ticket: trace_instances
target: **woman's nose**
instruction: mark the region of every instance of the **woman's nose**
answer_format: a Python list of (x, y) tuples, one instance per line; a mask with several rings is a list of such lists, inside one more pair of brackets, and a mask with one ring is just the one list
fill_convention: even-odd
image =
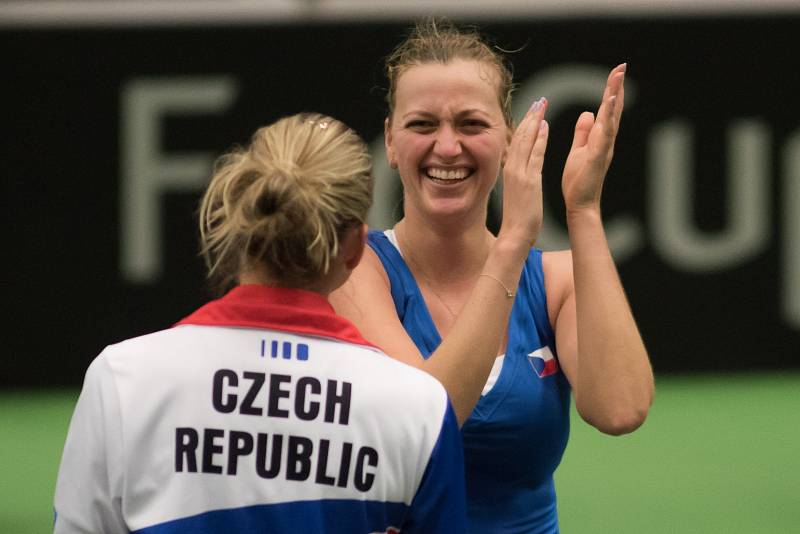
[(434, 149), (434, 152), (441, 157), (450, 158), (454, 158), (461, 154), (462, 150), (460, 139), (458, 132), (448, 125), (443, 125), (437, 132)]

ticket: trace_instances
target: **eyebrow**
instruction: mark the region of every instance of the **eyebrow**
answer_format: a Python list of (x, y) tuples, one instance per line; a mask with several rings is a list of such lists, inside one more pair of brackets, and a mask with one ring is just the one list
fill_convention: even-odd
[[(472, 113), (476, 113), (488, 118), (492, 116), (487, 112), (478, 108), (470, 108), (461, 111), (456, 114), (456, 118), (471, 114)], [(401, 117), (402, 121), (406, 119), (410, 116), (416, 115), (426, 117), (435, 117), (435, 114), (429, 112), (416, 110), (412, 110)]]

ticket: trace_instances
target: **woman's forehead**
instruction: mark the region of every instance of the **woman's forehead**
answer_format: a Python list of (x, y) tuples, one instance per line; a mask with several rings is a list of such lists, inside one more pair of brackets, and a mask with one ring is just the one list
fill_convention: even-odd
[(396, 90), (396, 103), (398, 107), (421, 105), (425, 103), (438, 103), (443, 104), (447, 101), (483, 108), (487, 111), (500, 111), (498, 100), (498, 77), (493, 66), (483, 62), (464, 60), (455, 60), (447, 63), (434, 62), (418, 64), (409, 68), (399, 77)]

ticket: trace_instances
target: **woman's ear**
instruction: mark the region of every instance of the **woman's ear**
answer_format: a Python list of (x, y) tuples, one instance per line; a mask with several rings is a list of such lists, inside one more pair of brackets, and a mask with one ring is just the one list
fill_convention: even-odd
[(341, 253), (343, 257), (345, 267), (351, 271), (358, 265), (361, 260), (366, 244), (368, 229), (367, 224), (362, 224), (348, 228), (343, 238), (341, 245)]
[(392, 144), (391, 123), (390, 118), (387, 117), (384, 122), (384, 138), (387, 161), (392, 169), (397, 169), (397, 162)]

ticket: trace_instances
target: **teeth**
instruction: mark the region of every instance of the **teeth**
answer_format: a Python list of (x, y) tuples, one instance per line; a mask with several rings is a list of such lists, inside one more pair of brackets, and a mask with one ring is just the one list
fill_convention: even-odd
[(432, 178), (443, 180), (460, 180), (466, 178), (469, 174), (469, 170), (465, 168), (450, 170), (438, 168), (428, 168), (427, 174)]

